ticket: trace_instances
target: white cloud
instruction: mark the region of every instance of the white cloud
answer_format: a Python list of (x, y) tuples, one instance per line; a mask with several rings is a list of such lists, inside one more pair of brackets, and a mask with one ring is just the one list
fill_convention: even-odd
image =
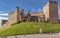
[(8, 16), (8, 12), (6, 11), (0, 11), (0, 26), (1, 29), (2, 21), (3, 20), (8, 20), (8, 18), (6, 17), (1, 17), (2, 16)]
[(11, 11), (0, 11), (0, 13), (9, 13)]
[(0, 15), (1, 16), (8, 16), (8, 13), (3, 13), (1, 14)]
[(8, 11), (0, 11), (0, 16), (8, 16)]
[(6, 17), (0, 17), (0, 20), (8, 20), (8, 18)]

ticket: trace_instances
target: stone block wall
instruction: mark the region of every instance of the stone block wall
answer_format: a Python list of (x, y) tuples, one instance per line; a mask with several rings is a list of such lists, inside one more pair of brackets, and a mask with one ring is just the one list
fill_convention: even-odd
[(44, 5), (43, 9), (43, 13), (45, 14), (45, 20), (52, 23), (58, 23), (58, 1), (49, 1)]
[(16, 9), (13, 13), (9, 14), (8, 21), (9, 23), (8, 24), (10, 25), (17, 22), (17, 11)]
[(49, 4), (49, 18), (50, 22), (57, 23), (58, 23), (58, 2), (56, 1), (50, 1)]
[(5, 24), (3, 24), (2, 28), (5, 28), (9, 26), (7, 21)]
[(7, 22), (9, 21), (7, 20), (2, 20), (2, 25), (6, 23)]
[(48, 2), (44, 5), (43, 9), (43, 13), (45, 14), (45, 20), (46, 22), (49, 18), (49, 2)]

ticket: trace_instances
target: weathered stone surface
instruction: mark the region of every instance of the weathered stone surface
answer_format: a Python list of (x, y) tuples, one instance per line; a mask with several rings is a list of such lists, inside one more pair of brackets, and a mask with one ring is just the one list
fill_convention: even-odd
[[(58, 2), (56, 1), (49, 1), (44, 5), (43, 10), (44, 15), (45, 13), (45, 20), (52, 23), (58, 23)], [(54, 4), (54, 2), (55, 2), (55, 3)]]

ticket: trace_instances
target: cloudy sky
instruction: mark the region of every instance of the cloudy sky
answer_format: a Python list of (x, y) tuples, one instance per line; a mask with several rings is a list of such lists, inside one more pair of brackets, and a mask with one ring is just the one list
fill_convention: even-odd
[[(38, 12), (42, 11), (44, 4), (49, 0), (0, 0), (0, 19), (7, 19), (8, 13), (13, 12), (11, 11), (15, 10), (16, 6), (19, 6), (20, 8), (25, 10), (25, 13), (27, 13), (28, 9), (29, 11), (29, 8), (31, 13)], [(58, 4), (59, 12), (59, 19), (60, 17), (60, 0), (58, 0)]]

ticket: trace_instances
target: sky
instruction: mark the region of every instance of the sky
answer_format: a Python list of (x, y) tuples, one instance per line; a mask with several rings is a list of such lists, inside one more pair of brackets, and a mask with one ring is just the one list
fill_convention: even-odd
[[(38, 12), (44, 11), (43, 10), (44, 3), (45, 5), (48, 0), (0, 0), (0, 19), (9, 19), (7, 18), (8, 14), (9, 13), (10, 13), (15, 10), (18, 5), (20, 8), (20, 9), (24, 9), (24, 11), (26, 14), (29, 9), (31, 13)], [(58, 9), (59, 15), (59, 16), (58, 16), (60, 20), (60, 1), (60, 0), (58, 0), (58, 7), (59, 11)]]

